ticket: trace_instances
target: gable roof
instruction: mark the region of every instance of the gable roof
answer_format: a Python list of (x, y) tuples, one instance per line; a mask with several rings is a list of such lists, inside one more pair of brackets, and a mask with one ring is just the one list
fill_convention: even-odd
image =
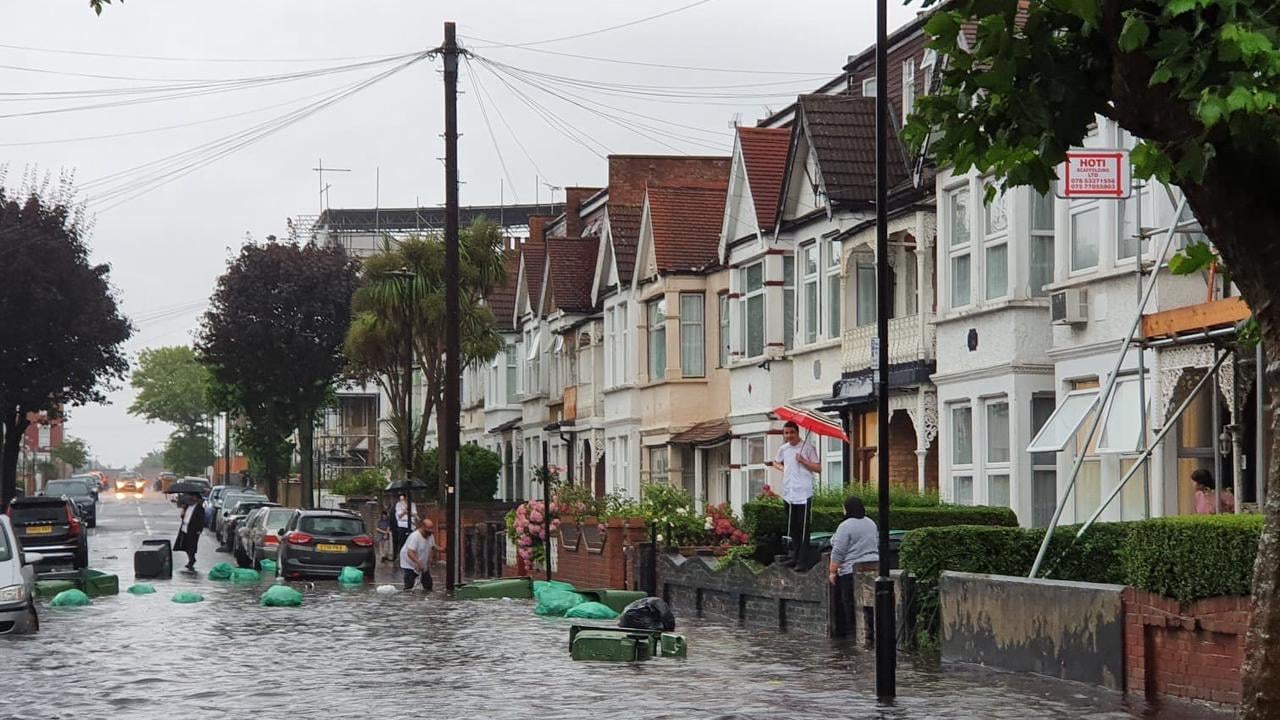
[(607, 211), (615, 263), (620, 277), (630, 277), (633, 271), (639, 238), (640, 223), (643, 206), (610, 202)]
[(594, 309), (592, 286), (599, 242), (599, 237), (584, 238), (548, 238), (545, 252), (548, 275), (548, 288), (557, 308), (566, 312), (589, 312)]
[(717, 264), (720, 233), (724, 217), (727, 185), (716, 187), (669, 187), (651, 186), (646, 196), (652, 234), (655, 265), (659, 273), (701, 271)]
[(485, 299), (486, 304), (495, 315), (498, 331), (514, 331), (514, 314), (519, 276), (520, 252), (517, 248), (504, 250), (503, 263), (506, 279), (504, 283), (492, 289)]
[(791, 132), (789, 128), (763, 128), (739, 127), (738, 132), (743, 162), (745, 166), (758, 225), (762, 228), (772, 228), (777, 214), (785, 172)]
[(530, 221), (530, 236), (522, 245), (520, 251), (521, 255), (520, 270), (521, 285), (517, 289), (515, 315), (521, 314), (524, 305), (528, 305), (528, 311), (537, 314), (539, 310), (539, 303), (542, 293), (542, 283), (545, 266), (545, 245), (543, 233), (545, 218), (533, 217)]
[[(875, 97), (803, 95), (798, 98), (800, 118), (796, 131), (806, 135), (815, 154), (827, 196), (832, 202), (859, 204), (873, 203), (875, 199)], [(905, 151), (896, 133), (890, 133), (887, 174), (889, 187), (893, 188), (904, 182), (910, 182)]]

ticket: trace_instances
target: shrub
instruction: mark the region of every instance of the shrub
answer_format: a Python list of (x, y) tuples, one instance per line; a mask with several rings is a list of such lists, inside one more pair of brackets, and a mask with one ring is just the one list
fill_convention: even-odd
[(382, 471), (374, 469), (367, 469), (343, 475), (334, 482), (332, 490), (336, 494), (348, 497), (379, 497), (388, 482)]
[(1217, 515), (1162, 518), (1141, 522), (1141, 531), (1134, 534), (1121, 553), (1123, 572), (1128, 584), (1153, 593), (1175, 598), (1184, 603), (1210, 597), (1249, 595), (1254, 564), (1263, 523), (1261, 515)]
[[(823, 487), (814, 493), (814, 507), (842, 507), (845, 496), (855, 496), (860, 498), (868, 505), (878, 505), (878, 488), (873, 485), (853, 485), (846, 487)], [(936, 491), (921, 493), (916, 490), (894, 485), (890, 486), (890, 506), (895, 507), (927, 507), (938, 506), (942, 504)]]
[[(502, 461), (499, 455), (477, 445), (464, 444), (459, 448), (460, 484), (461, 500), (465, 502), (492, 502), (498, 488), (498, 480), (502, 467)], [(423, 480), (433, 488), (434, 494), (438, 496), (439, 472), (439, 448), (430, 448), (423, 454), (419, 472)], [(442, 498), (436, 497), (437, 501), (443, 502)]]
[[(911, 530), (927, 527), (961, 525), (1017, 526), (1017, 518), (1011, 509), (1000, 507), (945, 505), (932, 506), (906, 506), (890, 505), (890, 530)], [(781, 501), (759, 501), (745, 503), (743, 509), (744, 529), (754, 538), (780, 538), (787, 533), (787, 518)], [(811, 532), (833, 532), (843, 519), (843, 508), (816, 504), (812, 511)], [(868, 517), (878, 519), (878, 505), (867, 505)]]

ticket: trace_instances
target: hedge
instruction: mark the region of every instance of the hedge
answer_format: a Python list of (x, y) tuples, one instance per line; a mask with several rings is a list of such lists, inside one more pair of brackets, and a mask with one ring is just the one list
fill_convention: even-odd
[[(914, 530), (920, 528), (955, 525), (975, 525), (1018, 526), (1017, 518), (1011, 509), (1000, 507), (947, 505), (901, 507), (895, 505), (890, 508), (890, 530)], [(783, 504), (779, 501), (751, 501), (743, 506), (744, 527), (752, 537), (780, 537), (786, 534), (787, 520)], [(843, 508), (817, 505), (812, 511), (811, 532), (833, 532), (843, 519)], [(878, 520), (878, 506), (867, 505), (868, 517)]]
[[(1079, 526), (1062, 526), (1054, 532), (1040, 577), (1087, 582), (1125, 584), (1187, 602), (1208, 597), (1248, 594), (1263, 518), (1255, 515), (1224, 515), (1152, 519), (1138, 522), (1095, 524), (1080, 540), (1074, 540)], [(900, 567), (914, 575), (917, 598), (917, 629), (928, 638), (936, 637), (938, 618), (937, 592), (940, 575), (945, 570), (1017, 576), (1028, 576), (1044, 534), (1044, 529), (962, 526), (923, 528), (905, 536), (899, 556)]]
[(1216, 596), (1241, 596), (1250, 594), (1254, 563), (1263, 523), (1263, 516), (1250, 514), (1159, 518), (1141, 523), (1141, 532), (1120, 552), (1126, 583), (1157, 594), (1175, 598), (1185, 603)]

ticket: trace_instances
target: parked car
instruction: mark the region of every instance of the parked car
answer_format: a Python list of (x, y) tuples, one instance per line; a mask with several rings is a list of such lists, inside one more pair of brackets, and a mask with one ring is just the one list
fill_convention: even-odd
[(44, 490), (39, 494), (51, 497), (66, 497), (74, 502), (81, 518), (89, 528), (96, 527), (96, 509), (99, 495), (98, 494), (96, 479), (91, 476), (74, 476), (69, 479), (50, 480), (46, 484)]
[(20, 547), (26, 552), (37, 553), (41, 556), (36, 569), (37, 575), (66, 566), (79, 570), (88, 566), (88, 538), (75, 504), (71, 500), (60, 497), (38, 496), (17, 499), (10, 504), (8, 514)]
[(247, 491), (242, 488), (235, 488), (230, 491), (224, 492), (217, 502), (211, 529), (221, 542), (224, 536), (222, 532), (225, 521), (238, 502), (249, 500), (267, 501), (267, 497), (254, 491)]
[(366, 578), (372, 578), (375, 567), (375, 543), (362, 518), (350, 512), (339, 510), (300, 510), (295, 512), (285, 529), (277, 549), (277, 562), (280, 575), (288, 579), (315, 578), (333, 578), (339, 575), (343, 567), (352, 566), (364, 571)]
[(241, 567), (249, 567), (260, 569), (261, 560), (276, 558), (279, 541), (278, 530), (286, 526), (295, 512), (295, 509), (281, 507), (273, 503), (254, 510), (241, 522), (237, 530), (233, 548), (233, 555)]
[(145, 491), (146, 485), (146, 481), (139, 473), (128, 471), (120, 474), (115, 483), (117, 493), (120, 494), (130, 493), (141, 494)]
[(39, 620), (34, 601), (34, 589), (35, 573), (32, 563), (41, 559), (37, 553), (23, 553), (15, 534), (9, 517), (0, 515), (0, 635), (33, 632), (39, 630)]
[(234, 552), (234, 544), (239, 526), (245, 517), (252, 511), (264, 506), (274, 506), (278, 504), (270, 502), (266, 497), (251, 497), (237, 501), (225, 513), (219, 529), (218, 535), (221, 546), (226, 547)]
[[(218, 485), (212, 486), (206, 498), (205, 507), (205, 526), (212, 529), (213, 519), (213, 513), (222, 494), (235, 487), (230, 485)], [(172, 500), (176, 502), (178, 496), (172, 496)]]

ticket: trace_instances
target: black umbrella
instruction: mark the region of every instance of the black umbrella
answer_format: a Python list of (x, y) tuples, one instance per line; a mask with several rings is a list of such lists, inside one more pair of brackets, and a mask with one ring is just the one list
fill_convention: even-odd
[(400, 492), (424, 491), (432, 489), (432, 486), (422, 480), (413, 478), (407, 479), (399, 479), (391, 481), (384, 490), (387, 494), (392, 494)]
[[(401, 493), (406, 494), (406, 505), (409, 510), (410, 521), (408, 530), (411, 534), (414, 530), (412, 519), (414, 504), (414, 491), (426, 491), (432, 489), (431, 485), (420, 479), (412, 478), (391, 480), (384, 490), (388, 494), (395, 495)], [(405, 536), (395, 537), (393, 534), (393, 544), (394, 552), (398, 555)], [(392, 530), (398, 529), (398, 518), (393, 515), (389, 519)]]
[(207, 487), (202, 484), (188, 481), (179, 481), (171, 484), (169, 488), (165, 491), (165, 494), (182, 494), (186, 493), (203, 494)]

